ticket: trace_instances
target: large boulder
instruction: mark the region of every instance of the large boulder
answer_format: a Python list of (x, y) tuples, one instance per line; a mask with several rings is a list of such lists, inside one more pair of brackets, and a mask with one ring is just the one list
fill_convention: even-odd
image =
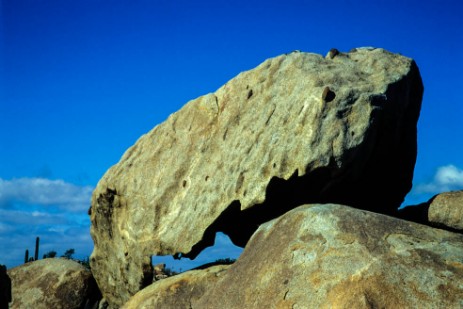
[(463, 190), (459, 191), (447, 192), (441, 194), (435, 195), (429, 203), (428, 216), (428, 221), (436, 225), (453, 229), (463, 232)]
[(365, 308), (463, 308), (463, 235), (429, 227), (383, 215), (339, 205), (326, 204), (322, 205), (305, 205), (291, 211), (277, 219), (262, 225), (250, 240), (240, 258), (215, 282), (208, 286), (203, 296), (186, 308)]
[(62, 309), (82, 308), (86, 305), (96, 305), (101, 295), (95, 281), (90, 271), (79, 263), (71, 260), (59, 258), (50, 258), (27, 263), (8, 270), (8, 274), (11, 279), (12, 287), (12, 302), (9, 307), (20, 309), (24, 308), (45, 309), (51, 308)]
[(213, 266), (203, 270), (193, 270), (171, 277), (156, 282), (135, 294), (121, 309), (159, 308), (172, 309), (190, 308), (191, 304), (196, 302), (203, 296), (205, 292), (213, 286), (225, 272), (229, 265)]
[(423, 89), (419, 71), (413, 60), (381, 49), (363, 48), (346, 53), (332, 51), (325, 57), (315, 54), (295, 52), (267, 60), (253, 70), (241, 73), (212, 94), (208, 94), (190, 102), (136, 142), (123, 156), (118, 164), (110, 168), (99, 182), (92, 196), (91, 217), (91, 233), (95, 244), (91, 259), (92, 271), (110, 306), (118, 307), (152, 280), (151, 255), (170, 255), (193, 258), (206, 247), (213, 244), (215, 232), (222, 231), (237, 245), (244, 246), (260, 224), (274, 218), (299, 205), (316, 202), (335, 202), (393, 215), (410, 188), (416, 156), (416, 125), (419, 114)]

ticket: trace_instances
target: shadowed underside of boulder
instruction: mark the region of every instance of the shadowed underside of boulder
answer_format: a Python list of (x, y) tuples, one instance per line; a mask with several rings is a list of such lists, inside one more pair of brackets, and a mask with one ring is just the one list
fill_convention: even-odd
[(295, 52), (267, 60), (256, 68), (238, 75), (215, 92), (192, 101), (141, 138), (124, 155), (118, 164), (109, 169), (99, 183), (92, 196), (91, 232), (95, 245), (91, 260), (94, 275), (105, 297), (112, 306), (119, 306), (150, 281), (150, 255), (179, 255), (193, 258), (206, 247), (212, 245), (216, 231), (225, 232), (236, 245), (244, 246), (259, 225), (305, 203), (334, 202), (393, 215), (410, 188), (416, 156), (416, 127), (423, 89), (418, 69), (411, 59), (379, 49), (358, 49), (326, 58), (315, 54)]

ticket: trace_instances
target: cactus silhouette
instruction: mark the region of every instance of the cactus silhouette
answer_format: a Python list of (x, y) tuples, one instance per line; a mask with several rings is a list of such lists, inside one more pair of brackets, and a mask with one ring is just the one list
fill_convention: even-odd
[(35, 253), (34, 260), (38, 260), (39, 252), (39, 239), (40, 241), (39, 237), (36, 238), (36, 242)]

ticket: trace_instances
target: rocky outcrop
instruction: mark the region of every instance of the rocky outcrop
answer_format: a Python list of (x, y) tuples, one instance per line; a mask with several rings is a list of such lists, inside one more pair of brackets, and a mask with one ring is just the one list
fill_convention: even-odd
[(220, 265), (210, 267), (204, 270), (194, 270), (161, 280), (140, 291), (127, 302), (122, 308), (125, 309), (148, 308), (171, 308), (173, 309), (190, 308), (191, 304), (195, 303), (203, 296), (207, 289), (209, 289), (216, 283), (229, 267), (229, 265)]
[(260, 224), (272, 219), (301, 204), (317, 202), (335, 202), (384, 213), (394, 213), (410, 188), (416, 155), (416, 124), (419, 113), (423, 88), (417, 67), (411, 59), (379, 49), (362, 48), (346, 53), (332, 52), (325, 58), (320, 55), (296, 52), (270, 59), (251, 71), (243, 72), (212, 94), (208, 94), (190, 102), (146, 135), (142, 136), (102, 178), (92, 196), (91, 219), (91, 233), (95, 244), (91, 259), (92, 271), (104, 295), (112, 307), (120, 306), (140, 289), (152, 281), (151, 255), (173, 255), (193, 258), (206, 247), (213, 244), (215, 232), (222, 231), (237, 245), (244, 246)]
[(28, 263), (9, 270), (8, 274), (11, 279), (12, 285), (12, 302), (9, 307), (20, 309), (24, 308), (45, 309), (51, 308), (62, 309), (82, 308), (86, 305), (96, 304), (101, 296), (95, 281), (90, 271), (77, 262), (71, 260), (58, 258), (49, 258)]
[[(127, 308), (315, 308), (463, 308), (463, 256), (462, 235), (370, 212), (333, 204), (301, 206), (274, 220), (260, 226), (237, 261), (210, 282), (211, 269), (182, 274), (189, 279), (177, 276), (161, 281), (140, 292), (128, 303)], [(201, 286), (200, 293), (174, 293), (178, 289), (184, 291), (194, 290), (197, 286)]]
[(436, 196), (430, 201), (428, 213), (428, 221), (439, 226), (443, 226), (451, 228), (463, 232), (463, 190), (461, 191), (445, 192)]

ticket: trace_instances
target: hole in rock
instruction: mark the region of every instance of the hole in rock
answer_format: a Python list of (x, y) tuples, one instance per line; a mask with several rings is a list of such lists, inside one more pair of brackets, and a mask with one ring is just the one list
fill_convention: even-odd
[(236, 260), (242, 252), (243, 249), (234, 245), (228, 236), (220, 232), (215, 235), (214, 245), (205, 249), (193, 260), (186, 258), (175, 259), (173, 256), (152, 256), (152, 266), (163, 263), (168, 269), (174, 273), (180, 273), (189, 270), (218, 263), (229, 260)]
[(328, 185), (334, 182), (330, 180), (332, 172), (331, 168), (321, 168), (299, 178), (297, 170), (288, 180), (281, 179), (276, 177), (272, 178), (267, 187), (266, 192), (266, 200), (261, 204), (259, 204), (245, 210), (241, 210), (241, 203), (237, 200), (233, 201), (205, 231), (202, 240), (195, 244), (190, 252), (180, 254), (181, 257), (187, 257), (194, 260), (204, 249), (213, 245), (215, 236), (217, 232), (221, 232), (229, 236), (234, 245), (244, 248), (248, 240), (261, 224), (278, 217), (290, 210), (298, 206), (309, 203), (321, 203), (327, 200), (323, 193)]

